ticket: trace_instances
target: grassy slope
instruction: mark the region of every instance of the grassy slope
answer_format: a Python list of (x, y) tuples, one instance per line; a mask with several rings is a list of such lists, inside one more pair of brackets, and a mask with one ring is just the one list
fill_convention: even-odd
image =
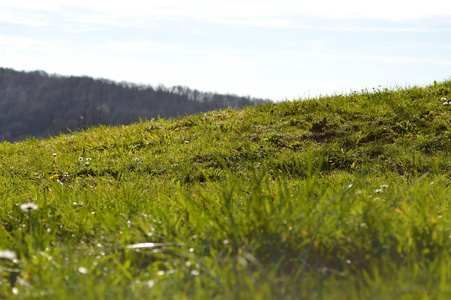
[[(443, 105), (443, 98), (451, 99), (451, 81), (424, 88), (364, 91), (351, 95), (250, 107), (239, 111), (225, 110), (170, 120), (159, 119), (123, 127), (103, 127), (41, 141), (32, 139), (15, 144), (0, 143), (0, 248), (17, 252), (17, 259), (0, 258), (0, 296), (72, 298), (186, 298), (314, 298), (447, 299), (451, 296), (451, 226), (449, 179), (451, 164), (451, 106)], [(20, 204), (35, 202), (39, 208), (29, 214), (21, 210)]]

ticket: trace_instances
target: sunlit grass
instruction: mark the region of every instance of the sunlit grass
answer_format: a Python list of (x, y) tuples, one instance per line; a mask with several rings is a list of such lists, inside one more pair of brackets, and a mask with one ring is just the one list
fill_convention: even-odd
[(238, 111), (224, 110), (176, 119), (156, 119), (122, 127), (101, 127), (43, 140), (30, 139), (16, 144), (0, 143), (0, 293), (2, 297), (73, 299), (134, 298), (157, 299), (269, 299), (448, 299), (451, 295), (451, 227), (449, 178), (451, 162), (451, 110), (445, 103), (451, 98), (451, 82), (445, 82), (425, 88), (365, 91), (344, 96), (263, 105)]

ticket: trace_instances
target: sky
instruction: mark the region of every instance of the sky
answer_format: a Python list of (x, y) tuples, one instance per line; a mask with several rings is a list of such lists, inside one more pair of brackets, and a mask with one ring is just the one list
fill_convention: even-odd
[(24, 71), (41, 70), (51, 74), (87, 76), (154, 86), (161, 84), (167, 87), (179, 85), (202, 91), (233, 94), (279, 101), (349, 93), (360, 89), (409, 87), (416, 85), (424, 86), (451, 79), (451, 1), (445, 0), (339, 0), (159, 0), (98, 1), (94, 0), (0, 0), (0, 66)]

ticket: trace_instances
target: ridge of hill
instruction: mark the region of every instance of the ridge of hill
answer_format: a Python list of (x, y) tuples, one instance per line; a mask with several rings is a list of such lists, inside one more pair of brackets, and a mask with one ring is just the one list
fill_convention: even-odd
[(311, 100), (264, 104), (239, 110), (225, 109), (172, 119), (157, 118), (125, 126), (100, 126), (43, 140), (28, 139), (19, 143), (0, 143), (0, 241), (4, 250), (0, 254), (4, 262), (0, 275), (0, 295), (30, 297), (118, 298), (289, 299), (336, 299), (403, 298), (448, 299), (451, 294), (451, 210), (450, 176), (451, 165), (451, 80), (425, 87), (415, 87), (395, 90), (379, 89)]
[(116, 82), (104, 79), (95, 79), (85, 76), (69, 76), (51, 75), (41, 71), (27, 72), (4, 68), (0, 68), (0, 141), (5, 140), (13, 142), (30, 137), (42, 138), (99, 125), (124, 125), (137, 122), (141, 119), (150, 119), (156, 117), (174, 117), (230, 107), (236, 109), (251, 105), (266, 102), (261, 99), (197, 91), (183, 86), (176, 86), (169, 88), (160, 85), (155, 88), (148, 85), (141, 85), (125, 82)]

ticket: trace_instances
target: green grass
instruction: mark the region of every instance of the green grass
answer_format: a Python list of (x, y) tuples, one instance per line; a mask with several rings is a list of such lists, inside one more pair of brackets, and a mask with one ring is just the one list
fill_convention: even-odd
[[(451, 80), (423, 88), (363, 91), (346, 95), (249, 107), (239, 111), (223, 110), (176, 119), (158, 119), (121, 127), (101, 127), (43, 140), (30, 139), (14, 144), (0, 143), (0, 250), (11, 250), (16, 256), (0, 251), (0, 298), (101, 299), (442, 299), (451, 299), (451, 199), (450, 182), (451, 160), (451, 107), (442, 104), (451, 100)], [(39, 208), (25, 212), (21, 204), (35, 203)]]

